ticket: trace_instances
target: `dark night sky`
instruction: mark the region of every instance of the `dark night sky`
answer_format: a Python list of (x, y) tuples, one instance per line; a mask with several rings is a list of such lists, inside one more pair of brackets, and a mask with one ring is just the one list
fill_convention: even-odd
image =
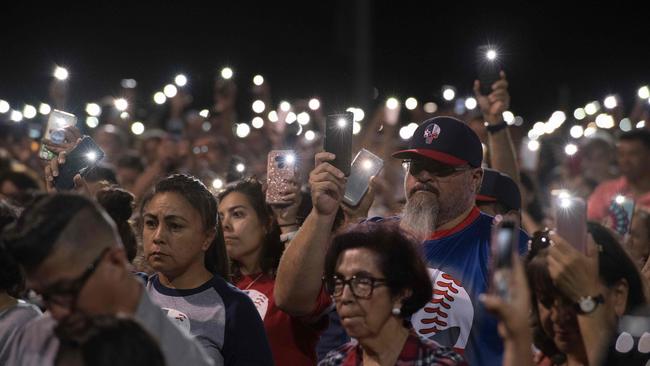
[[(0, 29), (0, 97), (17, 106), (25, 102), (36, 103), (45, 99), (51, 72), (55, 63), (67, 66), (71, 73), (72, 102), (78, 105), (118, 91), (120, 79), (128, 77), (138, 80), (140, 92), (148, 99), (179, 72), (187, 73), (196, 102), (206, 106), (210, 98), (212, 78), (223, 65), (232, 65), (240, 83), (249, 83), (254, 74), (261, 73), (271, 84), (275, 100), (320, 95), (330, 106), (358, 104), (354, 96), (356, 2), (351, 0), (275, 4), (271, 2), (213, 2), (209, 5), (187, 2), (177, 5), (119, 5), (115, 4), (76, 6), (4, 5)], [(442, 84), (456, 85), (462, 95), (468, 95), (474, 74), (474, 47), (489, 41), (499, 44), (504, 51), (504, 62), (511, 83), (512, 109), (529, 121), (547, 119), (552, 111), (561, 106), (561, 94), (571, 108), (615, 92), (631, 103), (640, 85), (650, 82), (650, 17), (637, 6), (594, 6), (570, 10), (566, 5), (522, 4), (515, 7), (478, 7), (465, 3), (455, 6), (443, 5), (442, 1), (416, 2), (369, 1), (371, 81), (383, 95), (415, 96), (419, 99), (436, 97)]]

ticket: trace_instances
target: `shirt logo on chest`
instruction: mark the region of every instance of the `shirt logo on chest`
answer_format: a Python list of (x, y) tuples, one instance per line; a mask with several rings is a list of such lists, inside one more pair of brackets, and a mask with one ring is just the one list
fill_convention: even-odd
[(248, 289), (243, 291), (250, 297), (254, 304), (262, 320), (264, 320), (266, 314), (268, 309), (268, 305), (269, 301), (266, 295), (254, 289)]

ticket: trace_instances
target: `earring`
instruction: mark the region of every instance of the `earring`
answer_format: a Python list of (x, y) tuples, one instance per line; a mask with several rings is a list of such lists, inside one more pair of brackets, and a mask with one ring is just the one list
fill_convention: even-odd
[(393, 315), (398, 316), (401, 314), (401, 309), (397, 307), (396, 307), (394, 308), (393, 308), (391, 312), (392, 312)]

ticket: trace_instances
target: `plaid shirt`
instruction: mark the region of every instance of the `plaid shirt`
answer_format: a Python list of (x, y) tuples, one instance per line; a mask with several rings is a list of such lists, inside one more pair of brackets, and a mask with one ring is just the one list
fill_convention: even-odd
[[(468, 366), (462, 356), (457, 353), (448, 347), (443, 347), (433, 341), (421, 338), (411, 329), (395, 364), (397, 366), (427, 366), (431, 365), (436, 366)], [(363, 361), (362, 346), (355, 340), (346, 344), (336, 350), (330, 351), (324, 359), (319, 362), (318, 366), (357, 366), (362, 365)]]

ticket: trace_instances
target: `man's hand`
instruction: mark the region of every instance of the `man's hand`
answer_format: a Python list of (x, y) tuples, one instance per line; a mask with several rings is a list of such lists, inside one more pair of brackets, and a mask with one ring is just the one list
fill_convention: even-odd
[(510, 96), (508, 92), (508, 84), (505, 73), (501, 70), (499, 80), (492, 84), (492, 92), (486, 96), (481, 94), (480, 89), (480, 82), (475, 79), (474, 86), (474, 90), (475, 96), (485, 120), (490, 124), (497, 124), (502, 121), (502, 113), (508, 109), (510, 104)]
[(313, 207), (319, 215), (335, 215), (340, 204), (345, 191), (345, 186), (346, 180), (343, 173), (328, 162), (335, 160), (335, 155), (327, 152), (320, 152), (315, 155), (315, 169), (310, 173), (309, 182), (311, 187), (312, 201)]
[(296, 180), (288, 181), (290, 187), (285, 191), (281, 192), (282, 196), (281, 198), (284, 203), (276, 204), (272, 204), (271, 207), (274, 213), (277, 223), (282, 227), (280, 228), (289, 227), (295, 225), (297, 228), (297, 216), (298, 210), (302, 201), (302, 197), (300, 191), (300, 183)]
[(341, 206), (344, 212), (347, 223), (355, 223), (360, 220), (368, 217), (368, 212), (374, 201), (375, 195), (380, 185), (379, 180), (377, 177), (374, 176), (370, 178), (368, 190), (358, 205), (354, 207), (349, 206), (342, 202)]

